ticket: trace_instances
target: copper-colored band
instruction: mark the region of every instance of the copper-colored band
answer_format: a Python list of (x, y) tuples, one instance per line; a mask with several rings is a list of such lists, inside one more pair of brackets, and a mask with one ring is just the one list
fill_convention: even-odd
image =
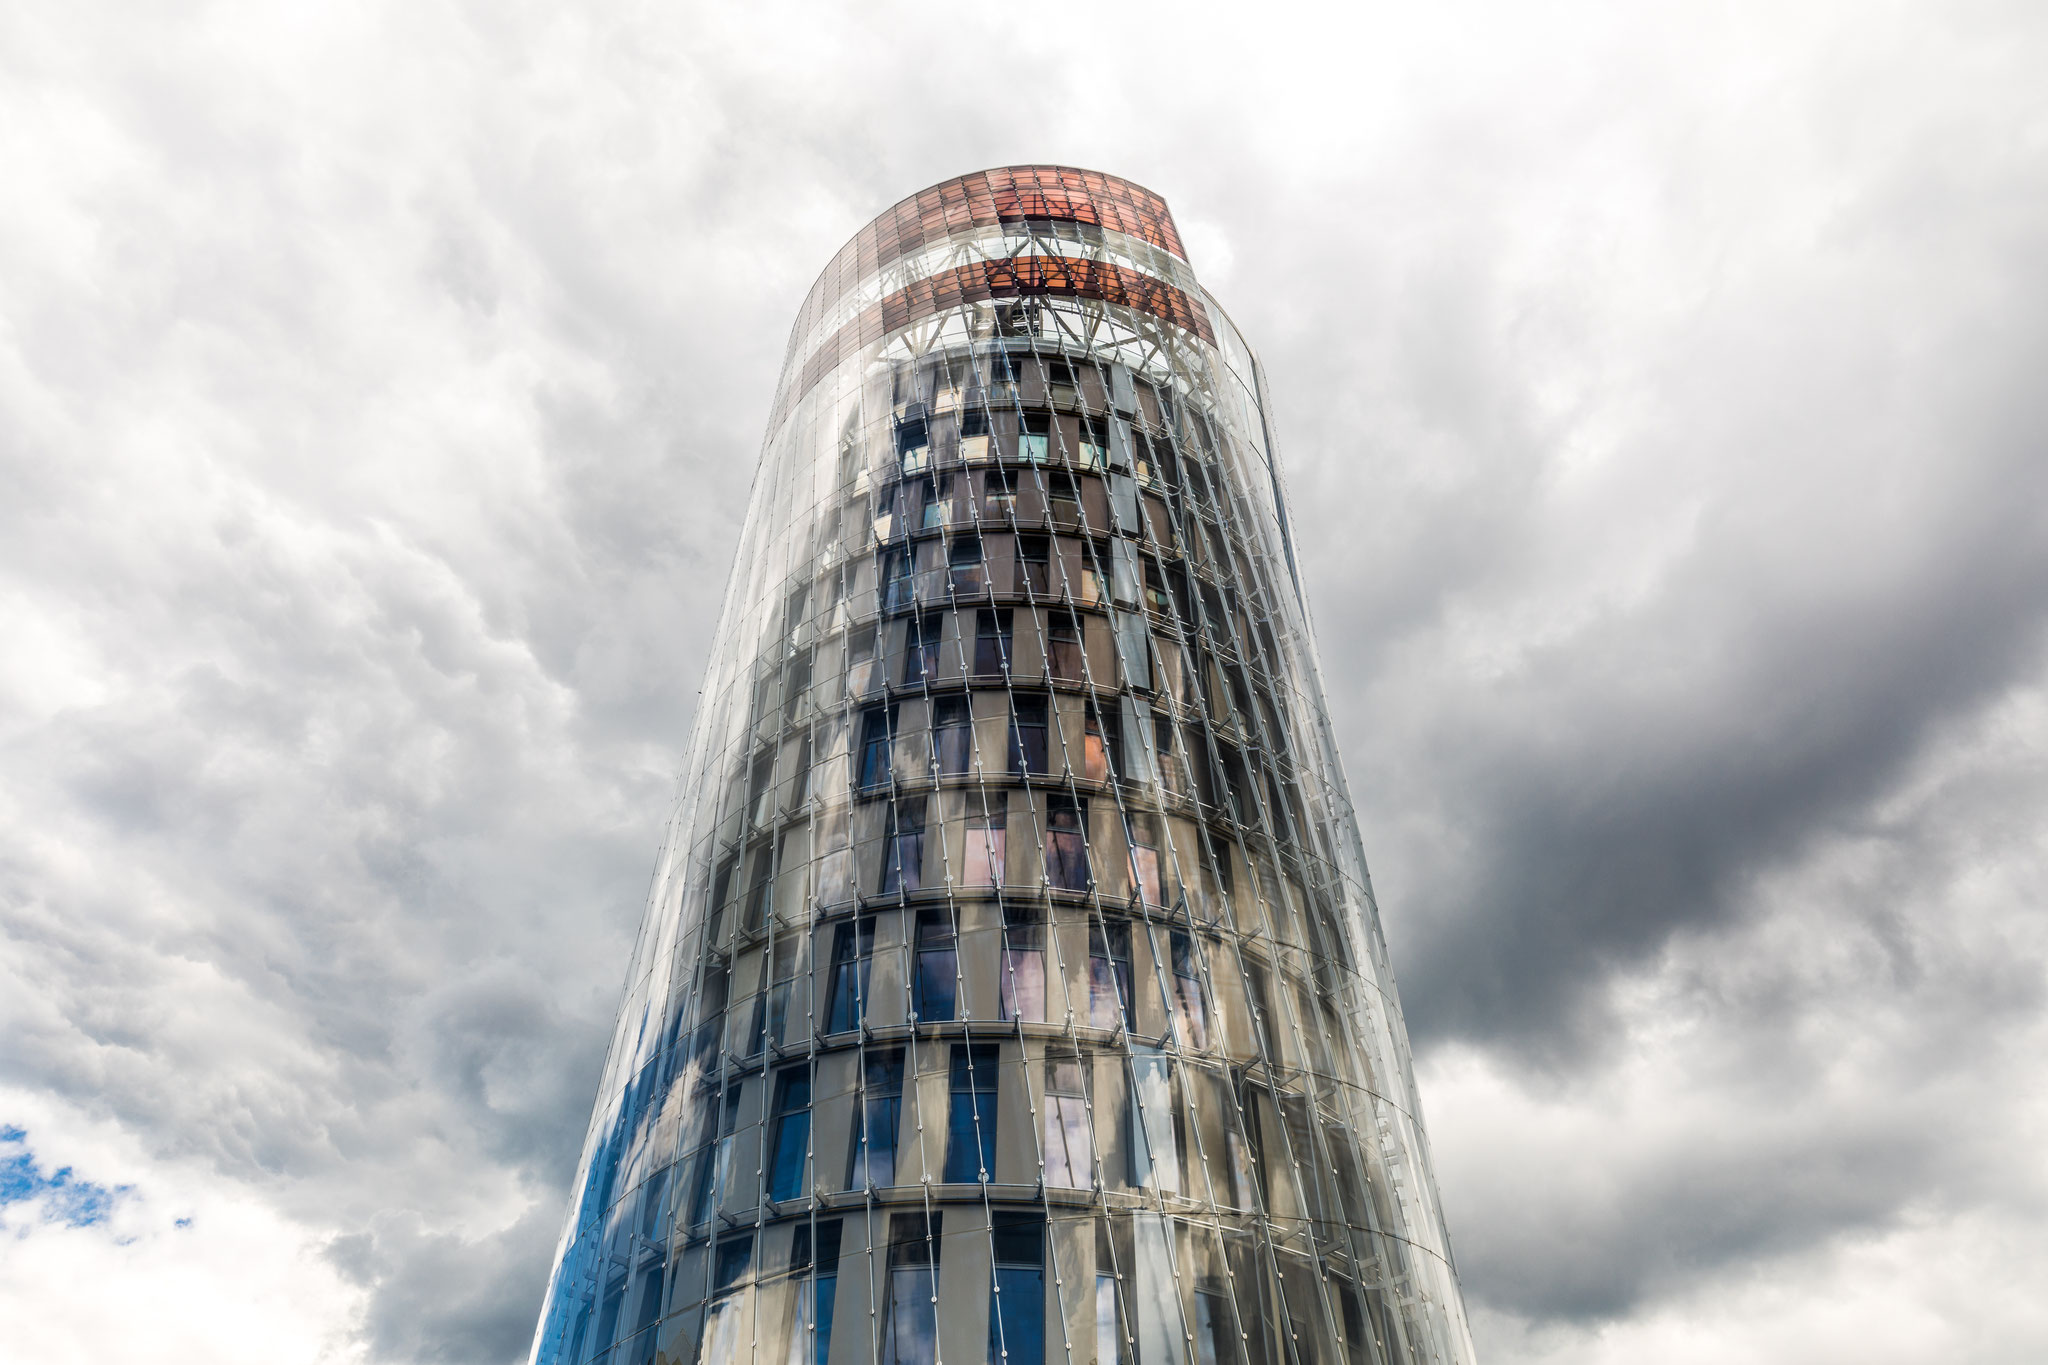
[(793, 337), (807, 336), (823, 312), (865, 278), (889, 264), (958, 233), (1009, 222), (1043, 220), (1089, 223), (1143, 240), (1186, 261), (1186, 255), (1166, 202), (1149, 190), (1115, 176), (1068, 166), (1013, 166), (959, 176), (907, 198), (873, 220), (843, 248), (821, 274), (800, 311)]
[(806, 360), (799, 374), (783, 394), (769, 425), (772, 433), (803, 396), (845, 358), (922, 319), (967, 304), (1005, 298), (1052, 296), (1088, 298), (1139, 310), (1179, 326), (1214, 345), (1215, 335), (1202, 303), (1170, 283), (1110, 262), (1053, 256), (1026, 256), (961, 266), (918, 281), (881, 299), (827, 338)]

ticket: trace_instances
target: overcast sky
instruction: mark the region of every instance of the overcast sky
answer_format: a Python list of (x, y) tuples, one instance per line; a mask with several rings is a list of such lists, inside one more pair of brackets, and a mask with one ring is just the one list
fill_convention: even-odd
[(1486, 1365), (2020, 1363), (2048, 1350), (2048, 17), (2032, 3), (1062, 8), (490, 3), (110, 4), (21, 0), (0, 8), (0, 1327), (9, 1362), (476, 1362), (524, 1359), (791, 321), (815, 272), (875, 212), (939, 178), (1010, 161), (1062, 161), (1127, 175), (1169, 199), (1199, 272), (1264, 354), (1326, 676), (1405, 1003), (1452, 1237)]

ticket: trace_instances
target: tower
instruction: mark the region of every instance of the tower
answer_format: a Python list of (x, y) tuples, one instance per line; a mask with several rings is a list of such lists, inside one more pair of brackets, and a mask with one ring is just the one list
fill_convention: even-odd
[(1191, 270), (1165, 202), (1130, 181), (1070, 168), (1023, 165), (958, 177), (896, 204), (840, 251), (808, 295), (793, 331), (689, 749), (533, 1349), (539, 1365), (1400, 1365), (1473, 1359), (1418, 1112), (1404, 1028), (1318, 676), (1256, 358)]

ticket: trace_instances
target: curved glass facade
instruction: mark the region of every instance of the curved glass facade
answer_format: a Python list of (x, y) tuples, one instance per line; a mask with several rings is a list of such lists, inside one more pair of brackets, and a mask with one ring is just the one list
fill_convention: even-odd
[(1016, 167), (961, 177), (902, 202), (854, 238), (811, 291), (795, 326), (684, 771), (532, 1353), (547, 1365), (968, 1365), (1352, 1365), (1473, 1358), (1417, 1107), (1405, 1030), (1325, 709), (1253, 352), (1193, 275), (1164, 202), (1119, 178), (1059, 167)]

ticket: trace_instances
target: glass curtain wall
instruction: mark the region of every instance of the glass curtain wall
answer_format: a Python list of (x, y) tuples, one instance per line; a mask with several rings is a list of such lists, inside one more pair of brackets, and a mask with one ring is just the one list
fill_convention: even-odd
[(537, 1364), (1010, 1365), (1397, 1365), (1473, 1358), (1376, 910), (1323, 699), (1258, 362), (1221, 307), (1197, 283), (1165, 203), (1130, 181), (1070, 168), (1027, 165), (958, 177), (895, 205), (849, 243), (810, 291), (793, 331), (680, 786), (532, 1351)]

